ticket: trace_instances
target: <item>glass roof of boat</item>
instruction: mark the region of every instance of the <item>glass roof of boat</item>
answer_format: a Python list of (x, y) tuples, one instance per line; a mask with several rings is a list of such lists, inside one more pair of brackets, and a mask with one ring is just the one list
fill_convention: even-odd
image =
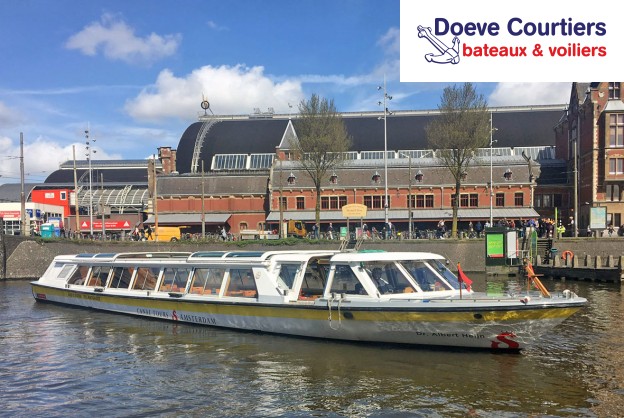
[(204, 252), (196, 252), (191, 254), (189, 258), (219, 258), (226, 254), (226, 251), (206, 251)]

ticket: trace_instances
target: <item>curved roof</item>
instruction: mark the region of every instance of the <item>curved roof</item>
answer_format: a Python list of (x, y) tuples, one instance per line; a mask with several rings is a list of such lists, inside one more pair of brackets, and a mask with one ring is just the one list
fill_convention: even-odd
[[(93, 178), (93, 184), (99, 184), (103, 181), (105, 184), (116, 183), (120, 184), (137, 183), (147, 184), (148, 180), (147, 168), (127, 168), (111, 167), (109, 168), (92, 168)], [(51, 173), (45, 180), (44, 184), (69, 184), (73, 185), (74, 181), (74, 172), (70, 169), (60, 169)], [(78, 182), (83, 184), (88, 181), (88, 169), (76, 169)], [(84, 177), (82, 181), (80, 179)]]
[[(223, 119), (213, 125), (206, 134), (199, 158), (204, 161), (207, 172), (210, 168), (214, 154), (274, 153), (281, 141), (287, 128), (289, 119), (284, 115), (276, 115), (273, 119), (241, 118)], [(564, 105), (547, 106), (491, 108), (494, 131), (493, 136), (497, 147), (526, 147), (555, 145), (555, 137), (552, 129), (558, 122), (565, 107)], [(428, 149), (425, 128), (440, 112), (435, 111), (412, 111), (398, 112), (387, 116), (387, 150)], [(347, 129), (353, 140), (352, 151), (376, 151), (384, 149), (384, 122), (380, 120), (381, 112), (347, 113), (342, 115)], [(196, 140), (202, 126), (202, 122), (197, 122), (190, 125), (182, 135), (177, 150), (177, 170), (181, 173), (190, 173)], [(296, 116), (293, 120), (296, 129)]]
[[(288, 119), (244, 119), (242, 120), (224, 120), (214, 124), (209, 130), (203, 143), (200, 158), (205, 161), (205, 171), (209, 170), (212, 157), (216, 154), (263, 153), (274, 153), (276, 148), (279, 144), (288, 124)], [(191, 166), (196, 139), (203, 122), (197, 122), (192, 124), (186, 129), (181, 138), (177, 149), (176, 166), (178, 173), (191, 173)]]

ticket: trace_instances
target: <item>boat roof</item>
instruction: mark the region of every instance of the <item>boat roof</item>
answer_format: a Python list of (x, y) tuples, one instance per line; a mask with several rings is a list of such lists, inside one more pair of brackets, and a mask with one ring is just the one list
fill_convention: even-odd
[(377, 261), (413, 260), (434, 259), (444, 260), (445, 258), (438, 254), (427, 252), (389, 252), (367, 251), (362, 251), (360, 252), (341, 252), (332, 257), (332, 261), (343, 262), (354, 262)]
[(435, 259), (444, 260), (443, 256), (428, 252), (391, 252), (366, 250), (355, 252), (340, 252), (336, 250), (278, 250), (276, 251), (201, 251), (192, 253), (188, 252), (143, 252), (121, 253), (87, 253), (64, 256), (59, 256), (58, 259), (69, 259), (75, 261), (79, 259), (92, 262), (110, 262), (140, 259), (165, 260), (169, 259), (195, 261), (219, 260), (221, 262), (238, 263), (242, 260), (260, 262), (278, 258), (282, 261), (303, 261), (315, 257), (331, 257), (332, 261), (345, 263), (354, 262), (379, 261), (410, 260)]

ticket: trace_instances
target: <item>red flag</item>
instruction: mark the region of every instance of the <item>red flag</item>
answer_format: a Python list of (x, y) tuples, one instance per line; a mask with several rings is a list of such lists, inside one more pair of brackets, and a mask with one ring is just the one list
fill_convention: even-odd
[(464, 283), (469, 291), (471, 290), (472, 280), (468, 278), (461, 268), (460, 263), (458, 263), (458, 279), (460, 283)]

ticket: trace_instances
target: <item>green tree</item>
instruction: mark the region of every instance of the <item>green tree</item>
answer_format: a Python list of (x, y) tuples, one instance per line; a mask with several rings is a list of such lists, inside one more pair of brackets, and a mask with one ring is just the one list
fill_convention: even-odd
[(428, 125), (426, 129), (427, 136), (430, 147), (438, 150), (437, 156), (443, 166), (448, 168), (455, 181), (455, 197), (452, 208), (453, 217), (451, 235), (457, 238), (457, 225), (462, 177), (466, 176), (477, 149), (489, 145), (490, 135), (490, 115), (487, 102), (483, 96), (477, 93), (475, 87), (470, 83), (465, 83), (460, 87), (455, 85), (444, 89), (439, 107), (440, 116)]
[(316, 199), (315, 215), (316, 223), (320, 225), (320, 200), (323, 181), (328, 182), (328, 173), (334, 170), (343, 164), (346, 152), (350, 150), (352, 142), (341, 117), (336, 110), (333, 99), (329, 100), (320, 97), (314, 93), (309, 100), (302, 100), (298, 107), (300, 116), (293, 122), (296, 134), (296, 139), (291, 141), (291, 148), (300, 167), (305, 171), (315, 185)]

